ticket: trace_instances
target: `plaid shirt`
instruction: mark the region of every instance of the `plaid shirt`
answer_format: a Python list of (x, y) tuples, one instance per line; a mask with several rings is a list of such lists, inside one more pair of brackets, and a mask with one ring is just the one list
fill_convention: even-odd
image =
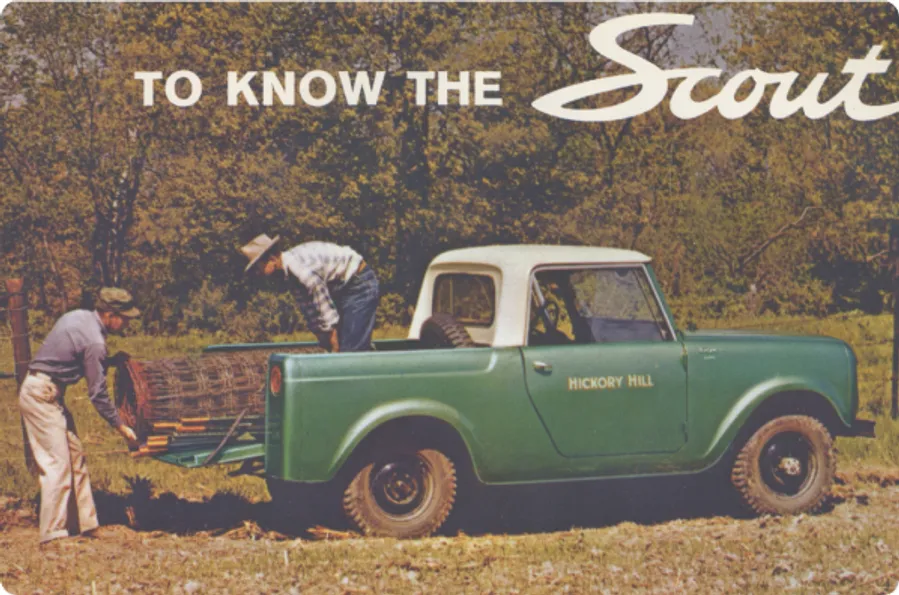
[(331, 289), (338, 288), (344, 284), (355, 274), (363, 259), (360, 255), (351, 248), (331, 243), (314, 241), (300, 244), (281, 254), (285, 275), (291, 274), (298, 280), (305, 290), (300, 294), (300, 307), (312, 332), (328, 332), (337, 326), (340, 316), (331, 295)]

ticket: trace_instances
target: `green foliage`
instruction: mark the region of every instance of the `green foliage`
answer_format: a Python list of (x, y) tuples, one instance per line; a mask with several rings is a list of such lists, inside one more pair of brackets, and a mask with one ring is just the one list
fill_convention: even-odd
[[(303, 330), (292, 298), (245, 280), (239, 246), (258, 233), (281, 234), (286, 245), (318, 238), (355, 246), (377, 271), (385, 297), (378, 324), (403, 323), (429, 260), (445, 249), (498, 242), (572, 243), (636, 248), (652, 256), (662, 283), (678, 309), (694, 317), (781, 314), (822, 314), (858, 309), (877, 314), (885, 305), (890, 281), (879, 257), (886, 247), (885, 232), (871, 220), (899, 215), (899, 185), (893, 176), (899, 135), (894, 118), (862, 124), (837, 113), (817, 121), (801, 115), (775, 121), (762, 105), (744, 119), (729, 121), (714, 113), (689, 121), (675, 119), (665, 105), (624, 123), (581, 123), (548, 117), (530, 107), (535, 96), (613, 72), (585, 41), (594, 24), (625, 12), (656, 9), (612, 4), (161, 4), (12, 5), (3, 12), (0, 47), (0, 190), (0, 273), (27, 277), (32, 308), (52, 320), (100, 284), (121, 284), (133, 289), (144, 307), (144, 332), (222, 331), (250, 338)], [(895, 58), (899, 27), (888, 5), (737, 5), (721, 8), (680, 3), (675, 10), (696, 14), (707, 30), (699, 51), (683, 52), (673, 28), (655, 27), (622, 40), (629, 49), (667, 68), (724, 63), (729, 72), (750, 68), (800, 71), (800, 87), (817, 72), (831, 73), (824, 95), (832, 93), (848, 78), (840, 73), (846, 58), (860, 58), (874, 43), (885, 46), (881, 58)], [(310, 69), (388, 71), (381, 99), (376, 106), (347, 106), (341, 99), (323, 108), (226, 106), (226, 71), (306, 72)], [(417, 106), (405, 73), (415, 70), (502, 70), (502, 107)], [(204, 98), (190, 109), (168, 105), (157, 83), (157, 104), (145, 108), (136, 71), (174, 72), (188, 67), (204, 82)], [(869, 104), (887, 104), (899, 97), (899, 82), (894, 72), (870, 78), (862, 93)], [(718, 93), (725, 80), (707, 80), (694, 91), (697, 97)], [(624, 100), (625, 90), (607, 100)]]
[(240, 317), (229, 322), (227, 327), (238, 339), (253, 341), (271, 341), (273, 336), (293, 333), (306, 330), (305, 321), (302, 317), (295, 297), (289, 293), (276, 293), (260, 291), (251, 298)]
[(407, 327), (411, 321), (411, 308), (406, 302), (402, 296), (396, 293), (381, 294), (379, 305), (376, 314), (376, 326), (381, 327), (396, 326)]
[(204, 282), (200, 288), (190, 293), (187, 303), (183, 309), (183, 322), (185, 330), (189, 329), (201, 332), (213, 332), (218, 329), (223, 328), (227, 325), (229, 320), (233, 320), (237, 311), (236, 303), (226, 300), (224, 287), (210, 287), (209, 282)]

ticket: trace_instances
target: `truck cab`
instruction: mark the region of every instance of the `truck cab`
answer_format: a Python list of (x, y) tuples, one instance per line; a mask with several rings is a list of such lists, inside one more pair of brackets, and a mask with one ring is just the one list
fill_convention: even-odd
[(409, 334), (410, 339), (421, 339), (421, 326), (435, 314), (448, 315), (459, 321), (477, 344), (494, 347), (517, 347), (521, 350), (528, 393), (561, 455), (572, 457), (651, 452), (676, 452), (686, 441), (687, 375), (684, 345), (675, 332), (672, 316), (657, 287), (649, 257), (638, 252), (606, 248), (554, 246), (495, 246), (449, 251), (434, 260), (426, 273)]
[[(476, 343), (492, 347), (523, 346), (534, 340), (529, 334), (546, 334), (546, 317), (558, 315), (570, 342), (590, 343), (594, 334), (610, 341), (616, 334), (637, 332), (639, 326), (653, 336), (663, 322), (662, 331), (673, 337), (673, 326), (667, 306), (654, 289), (656, 285), (649, 257), (636, 251), (607, 248), (542, 245), (511, 245), (470, 248), (445, 252), (433, 260), (425, 274), (409, 332), (409, 339), (419, 339), (422, 325), (434, 314), (448, 314), (461, 322)], [(600, 299), (600, 292), (615, 289), (617, 302)], [(571, 315), (579, 308), (591, 319), (589, 328), (579, 324), (584, 317)], [(653, 295), (651, 300), (637, 295), (643, 290)], [(562, 335), (543, 339), (564, 342)], [(607, 327), (599, 332), (604, 317)], [(626, 305), (637, 309), (626, 312)]]

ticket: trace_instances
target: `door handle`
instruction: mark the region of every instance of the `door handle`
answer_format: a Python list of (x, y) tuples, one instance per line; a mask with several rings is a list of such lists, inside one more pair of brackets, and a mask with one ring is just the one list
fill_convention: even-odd
[(534, 361), (533, 364), (534, 369), (539, 372), (551, 372), (553, 368), (552, 364), (541, 361)]

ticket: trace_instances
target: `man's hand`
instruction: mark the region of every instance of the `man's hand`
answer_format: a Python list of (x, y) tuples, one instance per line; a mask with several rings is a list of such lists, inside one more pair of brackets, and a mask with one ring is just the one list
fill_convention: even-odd
[(339, 352), (339, 345), (338, 336), (336, 328), (331, 331), (329, 339), (330, 339), (330, 350), (333, 354)]
[(124, 439), (128, 442), (129, 446), (137, 446), (138, 439), (133, 429), (123, 423), (117, 427), (117, 430)]
[(328, 350), (333, 353), (339, 352), (339, 345), (337, 331), (335, 327), (333, 330), (317, 333), (318, 340), (321, 347)]
[(118, 367), (124, 364), (131, 357), (127, 352), (119, 351), (113, 355), (108, 357), (106, 361), (107, 367)]

